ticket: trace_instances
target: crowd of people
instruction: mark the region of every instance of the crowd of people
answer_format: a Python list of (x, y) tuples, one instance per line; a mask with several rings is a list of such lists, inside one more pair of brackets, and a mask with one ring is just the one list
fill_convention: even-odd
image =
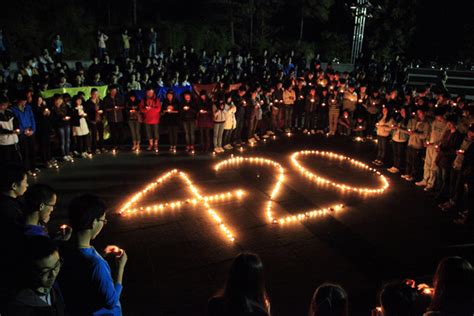
[[(56, 191), (48, 185), (39, 183), (29, 186), (27, 172), (19, 165), (2, 166), (0, 182), (0, 232), (3, 241), (15, 239), (15, 243), (1, 242), (1, 250), (4, 260), (0, 261), (2, 281), (0, 285), (0, 314), (9, 316), (40, 315), (44, 316), (85, 315), (122, 315), (121, 298), (125, 268), (129, 257), (124, 249), (111, 245), (102, 250), (95, 250), (93, 242), (107, 224), (107, 205), (100, 197), (89, 194), (80, 195), (70, 201), (68, 209), (69, 225), (61, 225), (56, 232), (48, 230), (47, 225), (54, 212), (58, 197)], [(381, 291), (379, 299), (380, 304), (373, 309), (372, 316), (428, 316), (441, 315), (469, 316), (474, 313), (474, 269), (468, 261), (460, 257), (447, 257), (440, 261), (433, 279), (433, 286), (418, 284), (413, 280), (402, 280), (387, 283)], [(263, 262), (257, 254), (241, 253), (234, 260), (230, 268), (225, 286), (208, 300), (208, 316), (251, 315), (271, 316), (271, 297), (266, 290)], [(317, 287), (308, 308), (308, 316), (346, 316), (350, 314), (348, 295), (340, 285), (325, 283)]]
[[(455, 224), (471, 224), (474, 193), (473, 159), (474, 155), (474, 107), (462, 96), (452, 96), (441, 86), (409, 87), (406, 83), (406, 66), (398, 57), (387, 63), (360, 59), (352, 71), (339, 72), (330, 64), (323, 68), (318, 56), (310, 61), (292, 51), (283, 54), (264, 52), (229, 51), (223, 55), (218, 51), (209, 54), (203, 49), (198, 55), (192, 47), (183, 46), (176, 52), (171, 48), (160, 51), (157, 32), (152, 29), (140, 36), (123, 33), (123, 51), (113, 62), (107, 50), (108, 35), (98, 32), (98, 54), (87, 68), (79, 61), (72, 70), (63, 60), (64, 48), (59, 35), (54, 40), (52, 57), (46, 48), (40, 56), (29, 58), (14, 71), (4, 62), (0, 77), (0, 163), (4, 166), (1, 173), (0, 217), (1, 231), (5, 238), (17, 235), (25, 247), (7, 247), (1, 251), (12, 260), (2, 260), (2, 271), (6, 272), (1, 287), (1, 313), (5, 315), (35, 315), (36, 310), (51, 315), (121, 315), (120, 298), (127, 253), (112, 245), (100, 253), (90, 244), (107, 222), (105, 203), (97, 196), (83, 195), (71, 201), (69, 209), (69, 226), (60, 227), (52, 236), (46, 227), (58, 197), (51, 187), (41, 184), (28, 187), (28, 177), (34, 177), (43, 168), (55, 168), (80, 158), (87, 159), (104, 152), (124, 150), (158, 152), (164, 149), (173, 153), (180, 151), (190, 154), (231, 151), (236, 147), (251, 145), (277, 134), (303, 133), (349, 138), (357, 142), (374, 141), (377, 147), (373, 163), (434, 194), (442, 210), (456, 212)], [(447, 258), (442, 261), (435, 276), (433, 294), (424, 287), (418, 288), (406, 281), (389, 284), (382, 290), (380, 311), (374, 310), (375, 315), (427, 315), (472, 315), (473, 291), (472, 266), (462, 258)], [(225, 290), (209, 302), (209, 315), (270, 315), (270, 300), (265, 291), (262, 263), (257, 255), (245, 253), (238, 256), (232, 266)], [(310, 315), (348, 315), (347, 294), (340, 286), (325, 283), (316, 290), (310, 308)], [(74, 93), (56, 93), (50, 98), (44, 97), (50, 88), (95, 87)], [(99, 90), (107, 85), (105, 97)]]

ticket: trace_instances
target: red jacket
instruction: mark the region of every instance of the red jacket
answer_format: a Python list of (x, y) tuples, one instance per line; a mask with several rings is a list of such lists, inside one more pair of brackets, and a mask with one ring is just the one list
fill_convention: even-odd
[(155, 97), (156, 98), (150, 99), (142, 99), (139, 106), (140, 112), (143, 113), (143, 122), (146, 124), (159, 124), (160, 121), (161, 103), (159, 99)]

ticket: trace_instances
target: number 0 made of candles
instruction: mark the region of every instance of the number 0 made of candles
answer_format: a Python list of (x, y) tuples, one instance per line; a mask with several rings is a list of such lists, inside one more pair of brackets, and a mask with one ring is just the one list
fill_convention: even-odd
[[(207, 213), (212, 221), (216, 223), (219, 229), (229, 241), (233, 242), (237, 238), (219, 214), (211, 205), (216, 202), (226, 200), (239, 200), (245, 197), (245, 192), (241, 189), (210, 195), (203, 195), (185, 172), (173, 169), (154, 180), (143, 189), (135, 194), (123, 204), (119, 211), (120, 215), (127, 216), (143, 213), (154, 213), (168, 209), (175, 209), (186, 205), (201, 206)], [(361, 162), (339, 154), (325, 151), (306, 151), (297, 151), (291, 155), (291, 161), (294, 168), (301, 174), (318, 184), (329, 185), (338, 190), (353, 192), (366, 195), (380, 194), (385, 192), (389, 186), (387, 179), (376, 170)], [(345, 205), (337, 204), (327, 208), (310, 210), (279, 218), (274, 215), (273, 204), (285, 179), (285, 171), (281, 164), (269, 159), (260, 157), (235, 157), (221, 161), (214, 166), (216, 172), (228, 168), (237, 167), (243, 164), (272, 167), (275, 171), (276, 181), (272, 186), (268, 201), (263, 212), (268, 223), (283, 224), (320, 217), (341, 210)], [(318, 175), (304, 167), (297, 158), (308, 155), (317, 156), (349, 162), (352, 166), (372, 172), (378, 176), (381, 185), (375, 188), (355, 187), (345, 184), (335, 182)], [(172, 201), (144, 206), (137, 205), (145, 196), (159, 188), (162, 184), (174, 178), (180, 178), (186, 185), (190, 194), (189, 199)]]

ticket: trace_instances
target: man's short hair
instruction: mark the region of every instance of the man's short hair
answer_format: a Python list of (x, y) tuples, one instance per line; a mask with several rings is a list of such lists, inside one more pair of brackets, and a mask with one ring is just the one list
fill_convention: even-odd
[(70, 203), (68, 209), (70, 225), (76, 231), (81, 231), (91, 229), (93, 224), (94, 220), (98, 219), (103, 216), (107, 209), (105, 202), (100, 198), (94, 195), (90, 194), (84, 194), (73, 199)]

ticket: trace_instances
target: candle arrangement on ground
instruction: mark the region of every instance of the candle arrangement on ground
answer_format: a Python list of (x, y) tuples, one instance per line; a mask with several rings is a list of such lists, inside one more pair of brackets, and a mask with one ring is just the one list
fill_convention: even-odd
[[(310, 180), (319, 184), (326, 184), (342, 191), (351, 191), (366, 194), (382, 194), (389, 186), (388, 180), (377, 170), (361, 162), (349, 157), (332, 152), (312, 150), (306, 150), (293, 153), (291, 156), (291, 161), (294, 166), (301, 174), (310, 179)], [(380, 187), (373, 188), (357, 187), (334, 181), (327, 179), (306, 168), (299, 162), (298, 158), (302, 156), (317, 156), (349, 162), (354, 167), (367, 170), (374, 173), (378, 178), (381, 183)]]

